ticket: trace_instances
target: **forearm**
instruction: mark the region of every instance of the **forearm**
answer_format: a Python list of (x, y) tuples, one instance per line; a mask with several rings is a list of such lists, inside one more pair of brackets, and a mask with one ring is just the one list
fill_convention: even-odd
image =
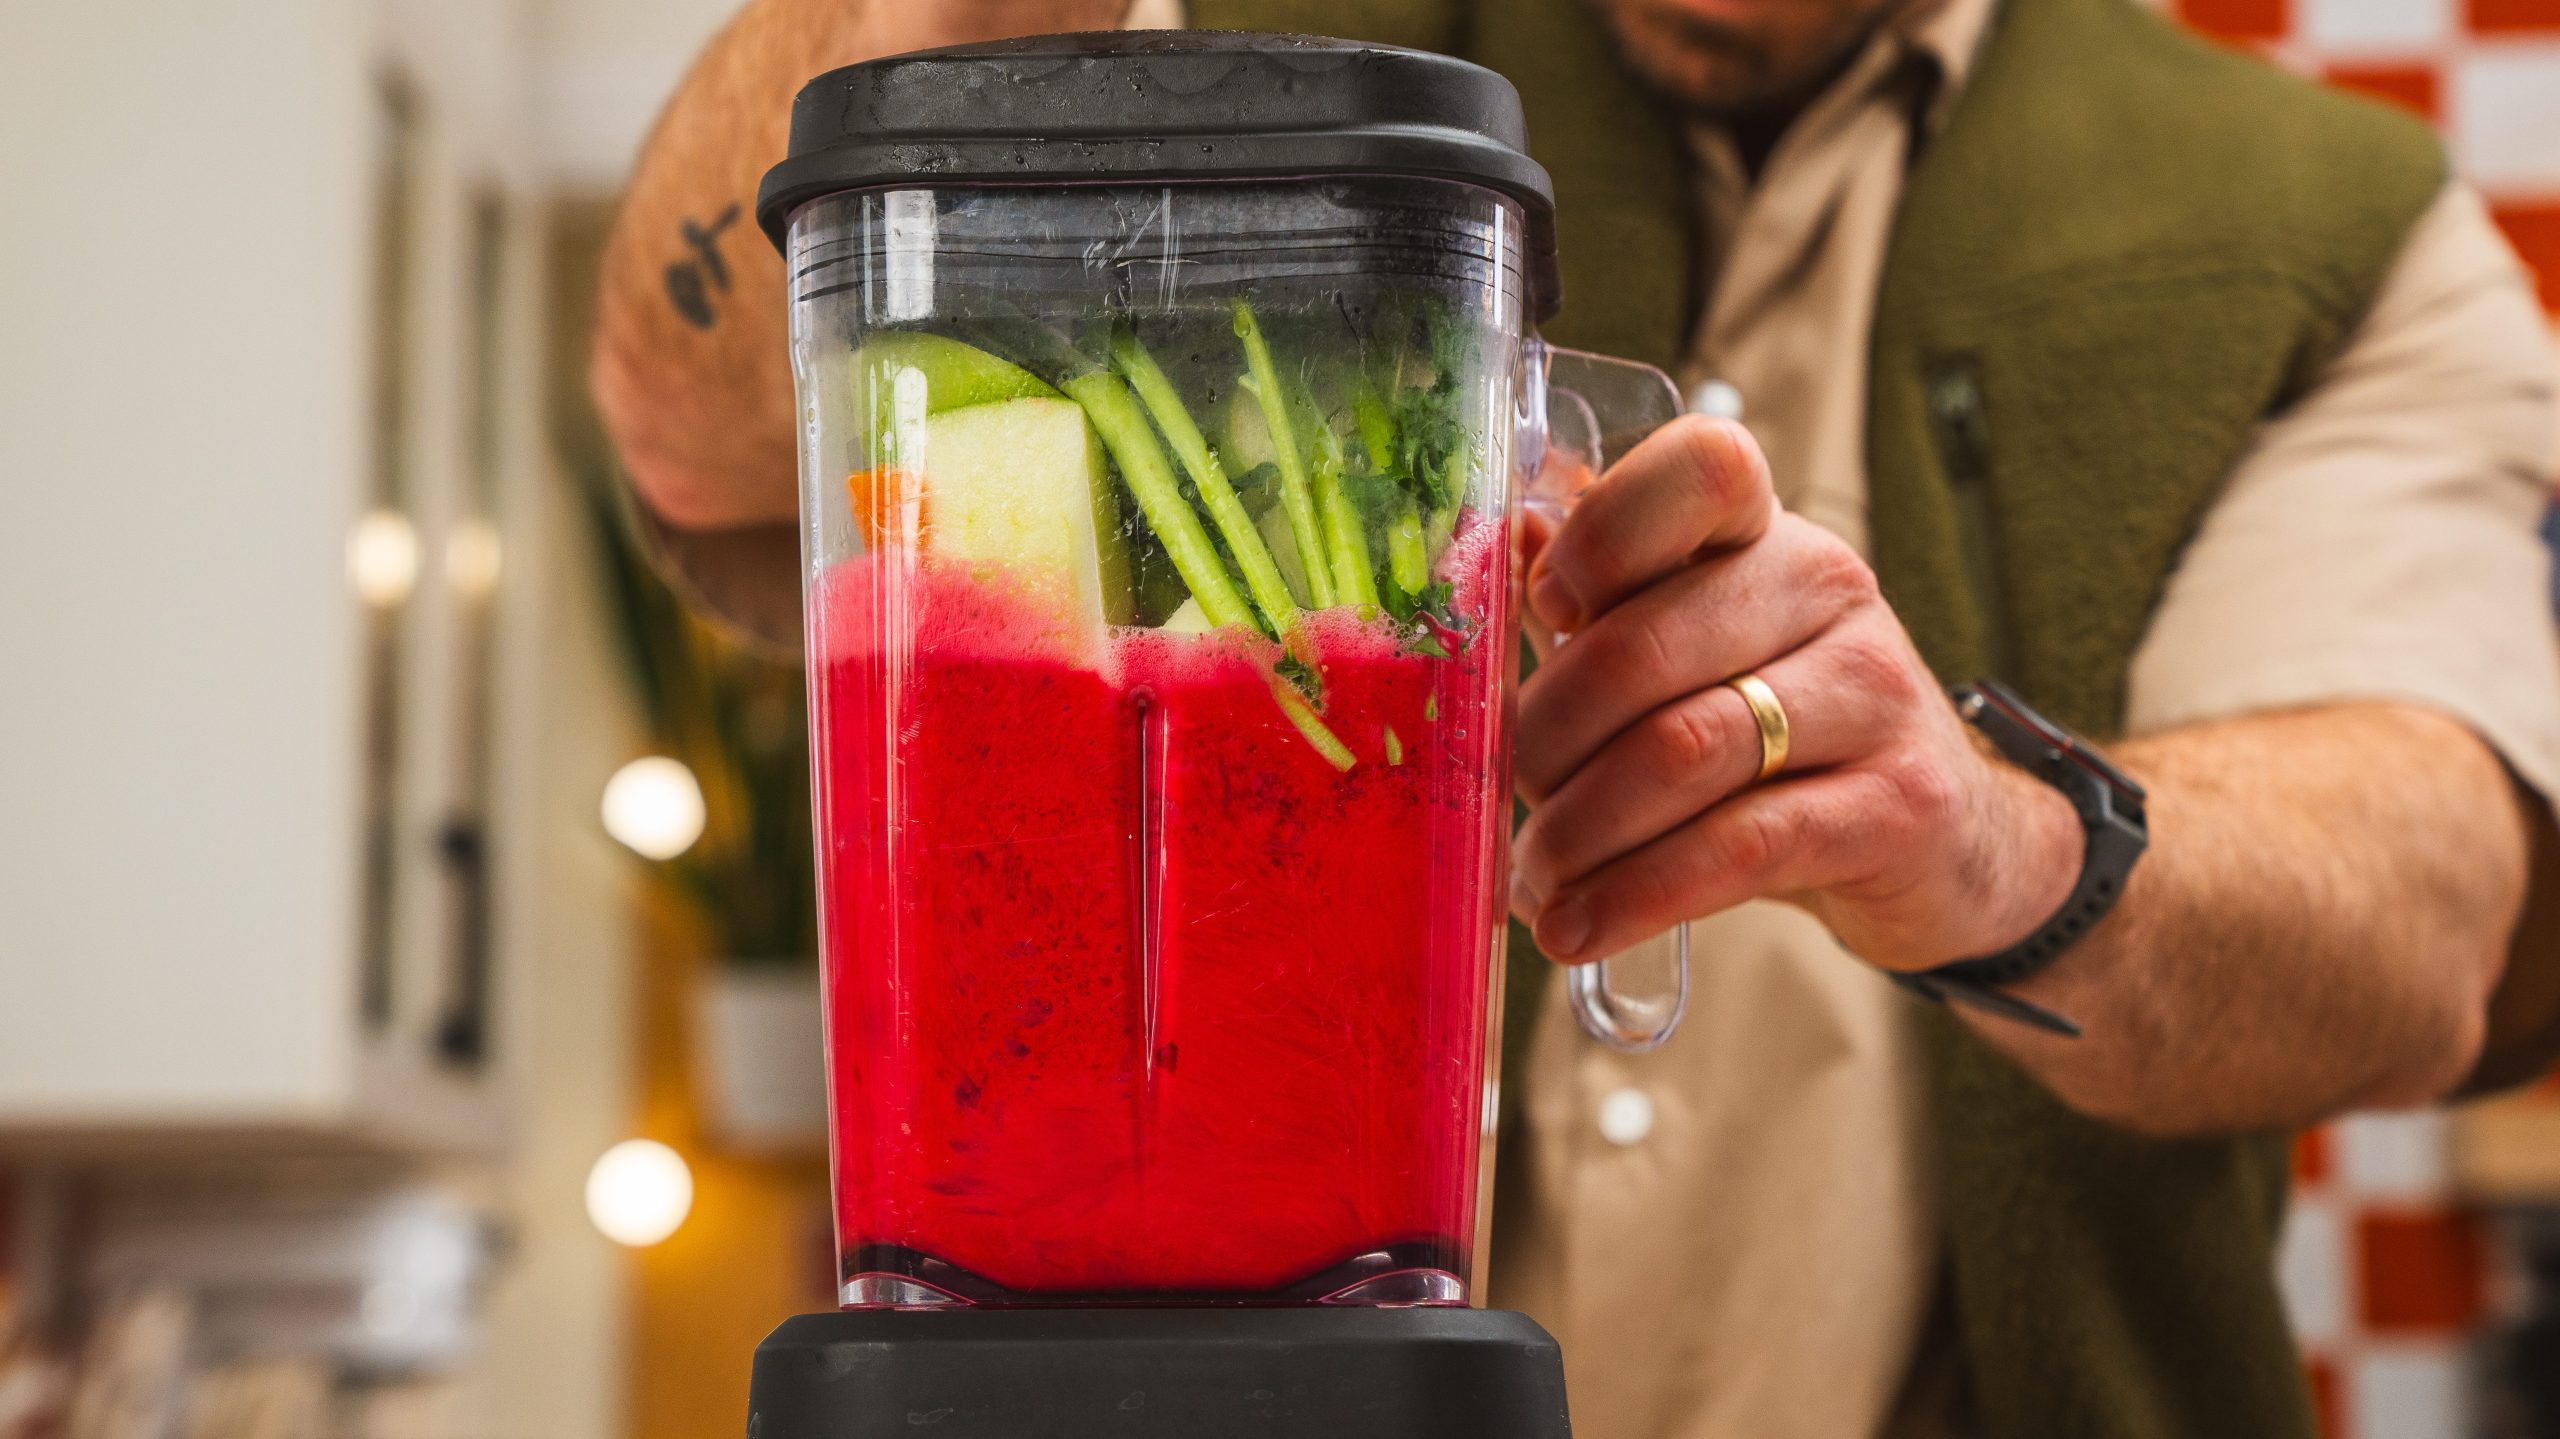
[[(1838, 537), (1777, 506), (1764, 457), (1746, 429), (1697, 416), (1667, 425), (1622, 458), (1584, 496), (1531, 562), (1526, 598), (1540, 626), (1573, 642), (1552, 651), (1520, 690), (1513, 775), (1532, 812), (1514, 840), (1512, 906), (1547, 954), (1567, 964), (1618, 952), (1683, 920), (1759, 899), (1790, 899), (1818, 917), (1849, 952), (1890, 971), (1983, 955), (2023, 942), (2070, 894), (2083, 862), (2081, 828), (2069, 800), (2022, 770), (1996, 760), (1950, 704), (1870, 570)], [(2119, 747), (2112, 756), (2149, 787), (2150, 848), (2105, 919), (2020, 994), (2081, 1021), (2085, 1036), (2068, 1039), (1965, 1011), (1964, 1022), (2042, 1079), (2065, 1103), (2135, 1130), (2173, 1135), (2299, 1124), (2353, 1106), (2424, 1103), (2468, 1079), (2487, 1033), (2526, 892), (2539, 800), (2526, 800), (2496, 753), (2464, 724), (2408, 704), (2349, 702), (2191, 727)], [(2560, 996), (2511, 991), (2500, 999), (2501, 1040), (2560, 1033)], [(1733, 679), (1754, 675), (1785, 713), (1783, 746)], [(2524, 591), (2492, 596), (2539, 605), (2540, 565)], [(2523, 992), (2555, 987), (2529, 962)]]
[(590, 382), (599, 408), (644, 504), (678, 530), (714, 530), (790, 521), (795, 512), (796, 434), (781, 261), (754, 225), (754, 196), (762, 174), (786, 153), (790, 100), (805, 81), (830, 68), (911, 49), (1051, 30), (1107, 27), (1116, 22), (1126, 0), (754, 0), (697, 59), (640, 154), (604, 258)]
[(795, 454), (781, 261), (754, 226), (753, 201), (759, 177), (786, 149), (790, 98), (803, 81), (829, 67), (862, 58), (873, 0), (760, 0), (746, 7), (700, 56), (654, 128), (636, 163), (604, 257), (591, 375), (595, 400), (643, 502), (672, 525), (717, 530), (792, 517)]
[(2388, 704), (2352, 704), (2191, 728), (2110, 751), (2149, 788), (2152, 843), (2114, 912), (2066, 957), (2017, 992), (2080, 1020), (2086, 1036), (2068, 1041), (1969, 1012), (1967, 1022), (2077, 1108), (2146, 1132), (2191, 1133), (2300, 1124), (2349, 1107), (2421, 1103), (2451, 1090), (2470, 1069), (2524, 893), (2530, 830), (2522, 800), (2496, 756), (2468, 730), (2434, 713)]

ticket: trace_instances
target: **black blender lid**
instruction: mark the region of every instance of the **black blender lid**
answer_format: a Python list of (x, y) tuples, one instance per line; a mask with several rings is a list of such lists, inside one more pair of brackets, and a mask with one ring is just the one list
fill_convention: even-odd
[(1559, 300), (1551, 181), (1528, 155), (1520, 97), (1507, 79), (1481, 66), (1430, 52), (1317, 37), (1218, 31), (1113, 31), (1041, 36), (915, 52), (838, 68), (805, 84), (794, 104), (788, 157), (764, 176), (757, 203), (758, 222), (779, 247), (794, 209), (829, 194), (866, 187), (1408, 175), (1474, 183), (1514, 197), (1526, 212), (1531, 309), (1543, 320)]

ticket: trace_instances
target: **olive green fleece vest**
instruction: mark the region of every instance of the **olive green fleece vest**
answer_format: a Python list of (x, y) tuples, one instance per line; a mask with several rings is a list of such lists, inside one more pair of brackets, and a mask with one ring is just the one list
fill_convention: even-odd
[[(1872, 344), (1868, 452), (1873, 563), (1896, 610), (1942, 679), (1998, 674), (2055, 718), (2099, 737), (2121, 729), (2129, 662), (2179, 554), (2259, 423), (2293, 400), (2341, 345), (2445, 175), (2439, 145), (2416, 121), (2308, 86), (2183, 35), (2126, 0), (2005, 0), (1966, 89), (1910, 178), (1881, 284)], [(2272, 1254), (2286, 1183), (2286, 1138), (2148, 1141), (2078, 1116), (1950, 1019), (1928, 1016), (1934, 1138), (1955, 1308), (1980, 1428), (1989, 1439), (2274, 1439), (2312, 1434), (2313, 1423), (2273, 1283)], [(1695, 306), (1694, 212), (1677, 131), (1621, 70), (1581, 0), (1191, 0), (1198, 24), (1336, 33), (1453, 52), (1503, 70), (1523, 91), (1533, 149), (1556, 177), (1566, 305), (1550, 332), (1558, 341), (1671, 365)]]

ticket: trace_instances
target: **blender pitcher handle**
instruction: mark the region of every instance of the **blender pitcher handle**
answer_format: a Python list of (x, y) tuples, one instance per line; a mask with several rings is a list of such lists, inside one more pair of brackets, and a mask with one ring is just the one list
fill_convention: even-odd
[[(1537, 342), (1532, 357), (1532, 422), (1537, 441), (1524, 500), (1530, 507), (1559, 520), (1586, 486), (1643, 437), (1681, 415), (1685, 408), (1672, 379), (1652, 366)], [(1688, 998), (1689, 928), (1684, 922), (1672, 932), (1674, 971), (1670, 994), (1637, 998), (1612, 986), (1609, 959), (1568, 967), (1566, 977), (1569, 1003), (1582, 1029), (1594, 1039), (1621, 1052), (1646, 1053), (1665, 1043), (1681, 1024)]]

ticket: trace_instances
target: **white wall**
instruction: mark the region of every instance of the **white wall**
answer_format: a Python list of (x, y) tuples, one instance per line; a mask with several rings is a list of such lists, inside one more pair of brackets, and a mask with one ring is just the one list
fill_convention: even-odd
[(354, 639), (340, 556), (362, 459), (366, 35), (344, 0), (92, 0), (0, 7), (0, 367), (0, 1087), (23, 1112), (59, 1099), (86, 1117), (186, 1100), (212, 1113), (315, 1107), (344, 1076), (353, 917)]
[[(17, 1125), (191, 1128), (218, 1144), (226, 1124), (345, 1126), (365, 1095), (353, 1044), (359, 637), (343, 559), (367, 472), (376, 75), (394, 62), (417, 81), (427, 106), (411, 422), (417, 483), (432, 493), (465, 464), (458, 220), (470, 186), (500, 188), (521, 229), (510, 285), (500, 711), (501, 1026), (518, 1062), (499, 1146), (444, 1170), (513, 1228), (517, 1244), (492, 1293), (486, 1356), (458, 1381), (421, 1392), (413, 1432), (437, 1439), (604, 1439), (620, 1430), (624, 1258), (584, 1222), (579, 1188), (592, 1157), (627, 1132), (631, 1080), (626, 863), (594, 821), (601, 782), (635, 745), (598, 594), (584, 566), (583, 518), (549, 470), (541, 421), (541, 212), (549, 197), (533, 0), (0, 0), (0, 674), (0, 1156)], [(432, 715), (412, 724), (412, 766), (432, 796), (448, 746)], [(581, 23), (617, 31), (603, 4)]]
[(566, 188), (606, 192), (617, 186), (647, 129), (694, 55), (739, 7), (737, 0), (531, 0), (538, 59), (534, 87), (545, 161), (555, 182)]

